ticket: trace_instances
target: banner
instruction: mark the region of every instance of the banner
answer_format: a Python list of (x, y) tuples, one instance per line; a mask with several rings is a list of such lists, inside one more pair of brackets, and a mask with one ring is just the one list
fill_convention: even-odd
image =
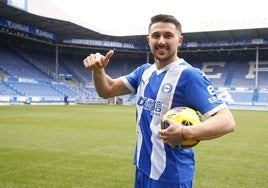
[(1, 18), (0, 19), (0, 25), (9, 29), (11, 29), (24, 32), (27, 33), (37, 36), (53, 40), (54, 42), (56, 39), (56, 35), (52, 33), (45, 31), (29, 26), (18, 23), (8, 20)]
[(89, 39), (65, 39), (64, 38), (63, 43), (73, 44), (89, 46), (105, 47), (114, 48), (121, 48), (126, 49), (141, 50), (148, 49), (150, 48), (142, 45), (131, 43), (126, 43), (110, 41), (93, 40)]

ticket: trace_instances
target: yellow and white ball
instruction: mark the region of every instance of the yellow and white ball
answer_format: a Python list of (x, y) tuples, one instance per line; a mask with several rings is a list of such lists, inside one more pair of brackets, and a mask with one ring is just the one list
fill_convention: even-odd
[[(187, 107), (176, 107), (166, 112), (162, 118), (161, 127), (163, 129), (167, 128), (169, 126), (167, 122), (166, 123), (166, 119), (170, 119), (185, 126), (192, 126), (198, 124), (202, 122), (202, 119), (199, 113), (195, 110), (191, 108)], [(181, 145), (182, 148), (190, 148), (196, 146), (199, 142), (199, 140), (191, 139), (187, 139), (182, 142)]]

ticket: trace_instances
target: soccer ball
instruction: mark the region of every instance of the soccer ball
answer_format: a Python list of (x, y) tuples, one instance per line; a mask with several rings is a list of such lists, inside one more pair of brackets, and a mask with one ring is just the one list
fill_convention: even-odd
[[(165, 113), (162, 119), (161, 126), (162, 129), (164, 129), (168, 127), (169, 125), (166, 121), (167, 118), (172, 120), (185, 126), (190, 126), (198, 124), (203, 121), (202, 120), (200, 113), (193, 109), (188, 107), (175, 107)], [(181, 147), (184, 148), (189, 148), (193, 147), (199, 143), (199, 140), (191, 139), (187, 139), (181, 143)]]

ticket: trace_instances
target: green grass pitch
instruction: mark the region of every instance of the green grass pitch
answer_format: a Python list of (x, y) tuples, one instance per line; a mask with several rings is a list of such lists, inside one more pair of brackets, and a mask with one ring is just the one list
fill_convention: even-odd
[[(131, 106), (97, 105), (43, 106), (33, 106), (0, 106), (0, 187), (11, 188), (45, 188), (49, 187), (62, 188), (70, 187), (99, 188), (128, 188), (133, 187), (134, 172), (135, 168), (132, 163), (135, 141), (135, 108)], [(263, 187), (268, 186), (268, 146), (266, 142), (268, 135), (268, 124), (267, 111), (245, 111), (233, 110), (237, 126), (235, 132), (214, 140), (200, 142), (195, 148), (196, 170), (194, 184), (195, 188), (242, 188)]]

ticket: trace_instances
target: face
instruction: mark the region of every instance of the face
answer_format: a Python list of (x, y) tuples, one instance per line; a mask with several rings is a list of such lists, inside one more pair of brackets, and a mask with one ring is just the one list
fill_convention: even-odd
[(162, 67), (177, 60), (178, 58), (177, 56), (178, 46), (180, 46), (183, 40), (183, 38), (181, 34), (177, 30), (175, 25), (171, 23), (160, 22), (156, 22), (158, 23), (153, 24), (150, 29), (149, 32), (149, 36), (147, 36), (147, 41), (151, 49), (151, 51), (154, 56), (156, 63), (157, 63)]

